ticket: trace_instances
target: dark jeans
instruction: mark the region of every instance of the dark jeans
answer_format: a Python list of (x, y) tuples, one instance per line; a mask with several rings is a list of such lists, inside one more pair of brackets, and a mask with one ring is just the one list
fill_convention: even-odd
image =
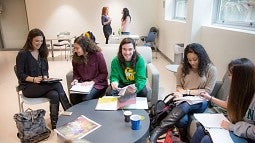
[[(147, 88), (145, 85), (144, 88), (140, 91), (137, 93), (137, 97), (147, 97), (148, 91), (147, 92)], [(111, 87), (111, 86), (110, 84), (106, 90), (106, 96), (112, 96), (113, 91)], [(119, 85), (120, 88), (127, 86), (128, 85)]]
[(93, 87), (89, 94), (70, 94), (70, 100), (73, 105), (80, 103), (80, 102), (89, 100), (98, 98), (103, 96), (106, 90), (106, 88), (102, 89), (97, 89)]
[(41, 84), (29, 83), (29, 84), (26, 88), (22, 90), (24, 96), (30, 98), (38, 98), (42, 97), (50, 99), (50, 103), (53, 104), (58, 104), (60, 100), (60, 96), (66, 96), (65, 92), (61, 83), (59, 82), (55, 83), (39, 83)]
[(176, 106), (179, 107), (182, 111), (186, 113), (187, 114), (183, 116), (176, 124), (176, 126), (182, 128), (182, 127), (186, 127), (188, 125), (189, 119), (189, 114), (192, 113), (201, 113), (205, 111), (208, 106), (208, 102), (207, 101), (203, 101), (203, 102), (191, 105), (187, 102), (183, 102), (180, 104)]

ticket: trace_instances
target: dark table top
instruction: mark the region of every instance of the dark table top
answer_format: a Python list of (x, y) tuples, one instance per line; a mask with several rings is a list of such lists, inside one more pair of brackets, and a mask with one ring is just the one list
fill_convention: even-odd
[(93, 99), (95, 100), (91, 100), (83, 102), (74, 106), (73, 106), (66, 111), (68, 111), (72, 112), (72, 116), (66, 116), (60, 115), (58, 120), (57, 127), (59, 127), (73, 120), (74, 120), (81, 115), (83, 115), (101, 125), (101, 127), (100, 127), (91, 133), (87, 135), (83, 138), (89, 142), (94, 143), (124, 143), (145, 142), (147, 137), (149, 136), (149, 125), (150, 123), (148, 113), (144, 110), (129, 110), (133, 112), (132, 113), (132, 114), (136, 114), (144, 116), (144, 120), (141, 121), (141, 126), (140, 130), (132, 130), (131, 128), (131, 124), (129, 121), (128, 123), (124, 121), (124, 117), (123, 112), (122, 110), (112, 111), (101, 111), (95, 110), (95, 109), (98, 99)]

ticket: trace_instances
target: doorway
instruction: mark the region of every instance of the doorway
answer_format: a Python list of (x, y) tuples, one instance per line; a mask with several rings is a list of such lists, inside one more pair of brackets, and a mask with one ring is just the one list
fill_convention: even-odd
[(28, 24), (27, 14), (26, 11), (25, 0), (14, 0), (8, 1), (4, 0), (0, 0), (0, 49), (3, 50), (14, 50), (22, 48), (26, 40), (27, 35), (29, 31)]

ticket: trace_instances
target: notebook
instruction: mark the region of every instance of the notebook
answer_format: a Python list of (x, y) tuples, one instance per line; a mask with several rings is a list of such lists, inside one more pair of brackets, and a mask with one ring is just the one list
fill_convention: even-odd
[(44, 79), (40, 82), (45, 83), (55, 83), (63, 80), (59, 78), (46, 78), (48, 79)]
[(82, 85), (82, 83), (78, 83), (74, 85), (73, 85), (70, 90), (70, 93), (87, 94), (89, 94), (94, 85), (95, 84), (92, 84)]

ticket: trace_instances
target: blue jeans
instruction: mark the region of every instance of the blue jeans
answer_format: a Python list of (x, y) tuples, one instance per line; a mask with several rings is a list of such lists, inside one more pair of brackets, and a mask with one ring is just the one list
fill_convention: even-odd
[[(192, 138), (191, 139), (190, 143), (213, 143), (209, 135), (205, 133), (205, 132), (202, 126), (198, 126)], [(253, 142), (248, 140), (250, 139), (247, 139), (247, 140), (241, 137), (237, 136), (232, 132), (228, 132), (230, 133), (230, 136), (234, 143), (249, 143)]]
[(176, 126), (180, 128), (185, 127), (188, 125), (189, 119), (189, 114), (192, 113), (201, 113), (205, 111), (208, 106), (208, 102), (207, 101), (203, 101), (203, 102), (191, 105), (187, 102), (183, 102), (180, 104), (176, 106), (181, 109), (184, 113), (187, 113), (179, 120), (180, 121), (176, 123)]

